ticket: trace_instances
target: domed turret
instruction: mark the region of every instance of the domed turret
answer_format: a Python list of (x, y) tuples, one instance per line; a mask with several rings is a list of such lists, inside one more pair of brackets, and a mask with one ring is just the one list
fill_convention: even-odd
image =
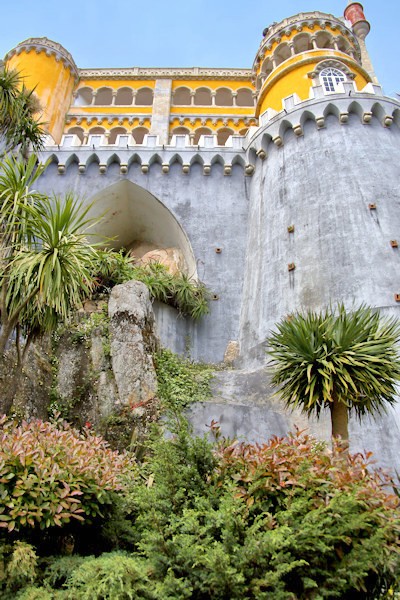
[(258, 93), (256, 116), (262, 115), (267, 109), (282, 111), (282, 100), (295, 92), (302, 101), (312, 97), (311, 88), (315, 85), (323, 84), (327, 90), (333, 92), (341, 81), (354, 80), (358, 89), (364, 88), (372, 79), (367, 70), (362, 66), (360, 45), (356, 34), (339, 19), (331, 15), (319, 12), (299, 13), (264, 30), (264, 37), (253, 65), (253, 74)]
[(64, 126), (65, 116), (71, 103), (72, 93), (79, 76), (78, 70), (72, 57), (61, 45), (45, 38), (30, 38), (20, 43), (6, 55), (5, 62), (8, 68), (18, 70), (23, 77), (25, 86), (29, 89), (34, 89), (44, 110), (42, 119), (45, 124), (45, 128), (57, 143), (60, 141)]

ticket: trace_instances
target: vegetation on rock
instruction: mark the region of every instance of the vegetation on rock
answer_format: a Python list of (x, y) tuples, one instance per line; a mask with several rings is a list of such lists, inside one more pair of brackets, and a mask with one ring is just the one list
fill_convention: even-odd
[(170, 274), (165, 266), (157, 262), (141, 265), (137, 264), (134, 258), (121, 251), (117, 252), (113, 250), (103, 250), (98, 252), (93, 274), (96, 282), (95, 295), (101, 293), (109, 291), (113, 286), (133, 279), (144, 282), (154, 299), (174, 307), (183, 315), (189, 316), (194, 319), (198, 319), (208, 313), (208, 305), (209, 293), (203, 284), (183, 274)]

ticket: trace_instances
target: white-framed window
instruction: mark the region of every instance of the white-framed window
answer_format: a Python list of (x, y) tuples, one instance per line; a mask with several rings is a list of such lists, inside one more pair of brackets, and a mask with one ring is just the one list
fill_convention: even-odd
[(336, 92), (340, 83), (347, 80), (346, 76), (343, 72), (337, 69), (330, 67), (322, 70), (319, 75), (321, 84), (322, 84), (326, 92)]

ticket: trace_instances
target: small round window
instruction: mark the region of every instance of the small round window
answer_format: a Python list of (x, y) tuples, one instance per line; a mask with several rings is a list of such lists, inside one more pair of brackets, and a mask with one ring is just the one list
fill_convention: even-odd
[(334, 92), (338, 91), (338, 86), (340, 82), (346, 81), (346, 77), (344, 73), (338, 69), (332, 68), (326, 68), (321, 71), (320, 76), (320, 81), (324, 88), (326, 92)]

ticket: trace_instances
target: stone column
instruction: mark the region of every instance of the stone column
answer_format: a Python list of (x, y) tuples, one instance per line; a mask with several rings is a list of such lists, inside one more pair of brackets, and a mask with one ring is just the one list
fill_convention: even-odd
[(156, 81), (154, 92), (152, 119), (150, 134), (159, 136), (159, 140), (161, 144), (168, 144), (169, 132), (169, 124), (171, 101), (172, 79), (160, 79)]

